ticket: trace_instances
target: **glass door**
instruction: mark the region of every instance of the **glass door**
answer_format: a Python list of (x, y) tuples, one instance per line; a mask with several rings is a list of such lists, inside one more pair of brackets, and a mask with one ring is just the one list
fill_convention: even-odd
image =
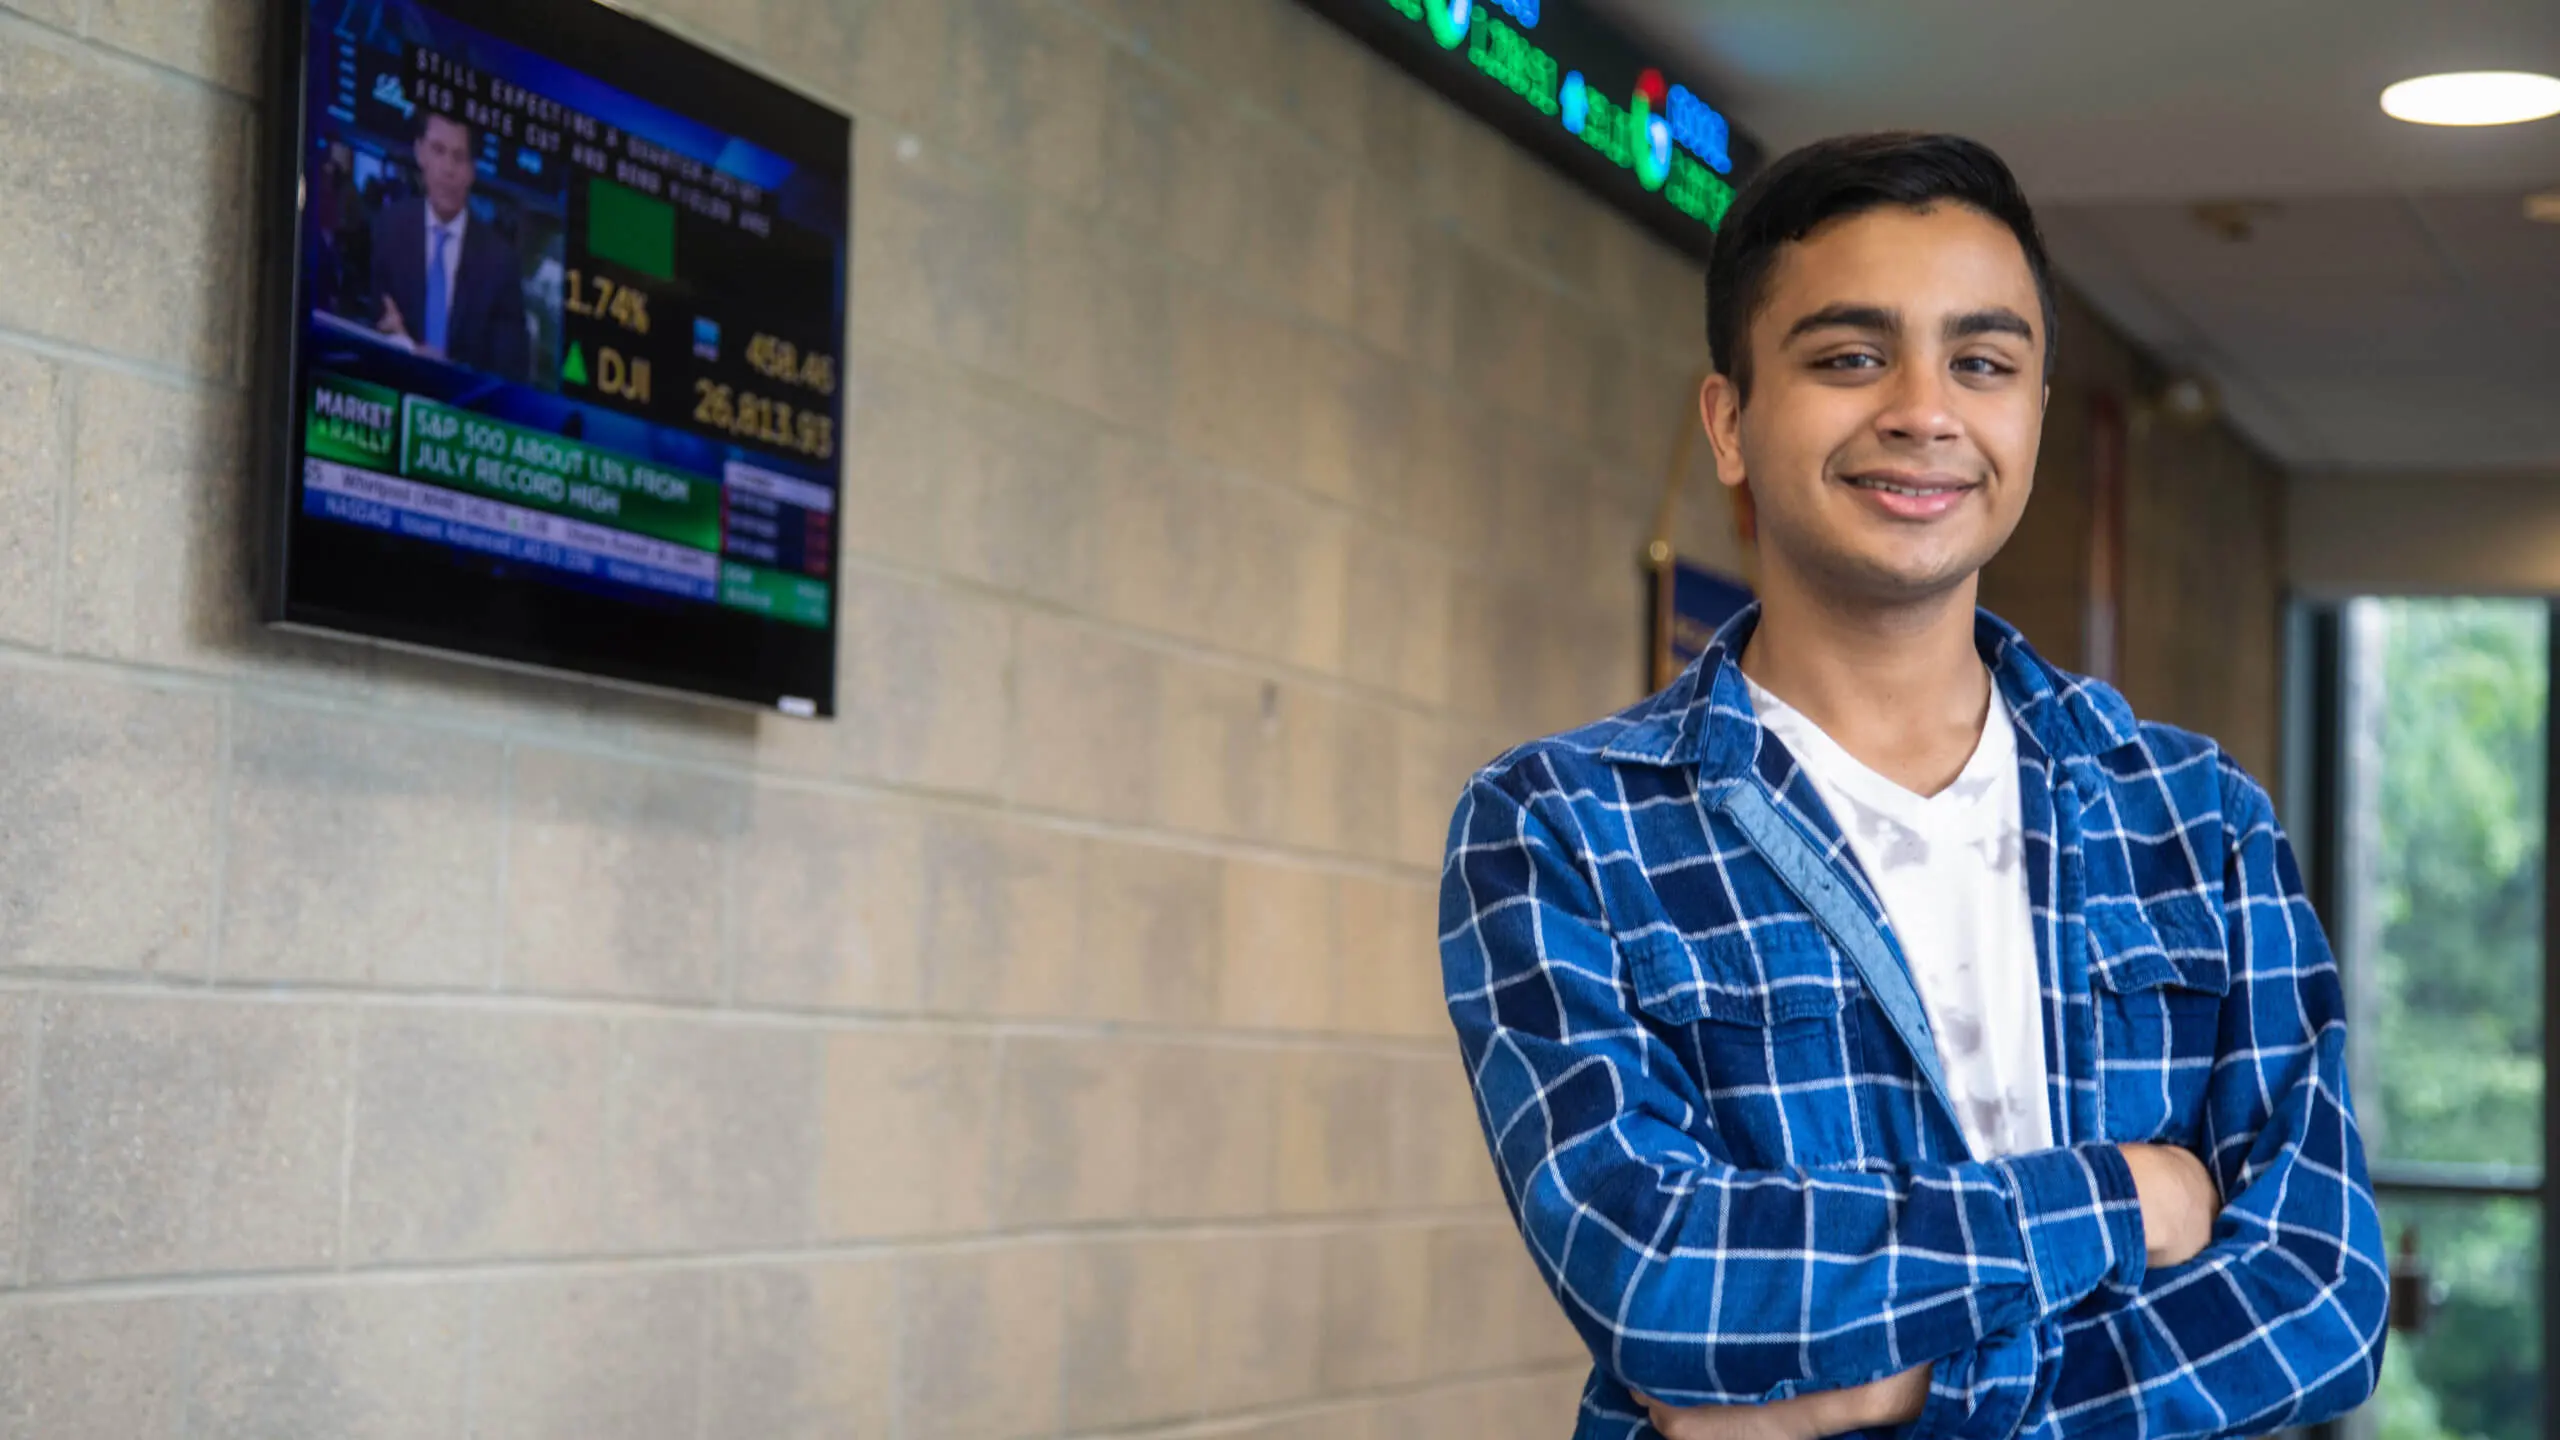
[(2314, 619), (2317, 708), (2325, 712), (2326, 775), (2306, 856), (2349, 998), (2352, 1083), (2395, 1267), (2394, 1328), (2376, 1400), (2340, 1429), (2373, 1440), (2534, 1440), (2544, 1429), (2545, 1033), (2550, 986), (2544, 917), (2549, 878), (2551, 608), (2544, 600), (2375, 598), (2346, 601)]

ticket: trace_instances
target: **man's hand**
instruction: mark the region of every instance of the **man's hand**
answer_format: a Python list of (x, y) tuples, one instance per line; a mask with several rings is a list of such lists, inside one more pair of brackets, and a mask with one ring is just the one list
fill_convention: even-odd
[(377, 332), (415, 343), (407, 332), (401, 311), (394, 300), (387, 294), (382, 299), (382, 313), (377, 322)]
[(2221, 1198), (2209, 1173), (2193, 1154), (2175, 1145), (2127, 1144), (2119, 1147), (2135, 1180), (2145, 1234), (2147, 1261), (2152, 1268), (2174, 1266), (2194, 1258), (2211, 1242), (2213, 1226), (2221, 1207)]
[(1906, 1423), (1920, 1417), (1927, 1398), (1932, 1367), (1925, 1365), (1845, 1390), (1814, 1393), (1761, 1405), (1707, 1406), (1684, 1409), (1669, 1407), (1639, 1393), (1637, 1399), (1646, 1405), (1654, 1428), (1669, 1440), (1813, 1440), (1866, 1428)]

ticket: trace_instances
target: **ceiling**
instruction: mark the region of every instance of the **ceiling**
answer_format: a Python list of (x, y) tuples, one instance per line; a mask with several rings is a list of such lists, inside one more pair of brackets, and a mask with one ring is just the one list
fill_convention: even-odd
[[(2560, 0), (1898, 0), (1600, 0), (1601, 6), (1685, 59), (1773, 153), (1832, 132), (1879, 128), (1951, 129), (1987, 141), (2011, 162), (2034, 197), (2058, 266), (2104, 313), (2168, 363), (2215, 379), (2230, 417), (2271, 454), (2300, 469), (2560, 470), (2560, 227), (2524, 219), (2523, 196), (2560, 186), (2560, 118), (2488, 130), (2410, 126), (2382, 115), (2376, 97), (2391, 81), (2446, 69), (2560, 69)], [(2194, 215), (2197, 204), (2246, 203), (2249, 238), (2228, 240)]]

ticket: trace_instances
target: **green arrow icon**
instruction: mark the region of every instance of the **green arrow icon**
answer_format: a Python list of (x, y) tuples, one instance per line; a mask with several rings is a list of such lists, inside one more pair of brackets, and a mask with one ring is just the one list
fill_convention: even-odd
[(586, 386), (589, 379), (581, 345), (573, 342), (562, 367), (562, 378), (566, 384)]

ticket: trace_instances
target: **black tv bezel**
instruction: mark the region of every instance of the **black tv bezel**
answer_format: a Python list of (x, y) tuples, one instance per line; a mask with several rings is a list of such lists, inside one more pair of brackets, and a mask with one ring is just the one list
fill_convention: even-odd
[[(310, 0), (276, 0), (270, 7), (263, 77), (267, 99), (261, 169), (252, 453), (259, 478), (258, 614), (270, 626), (436, 653), (469, 663), (534, 670), (705, 701), (741, 704), (805, 718), (833, 718), (838, 708), (836, 656), (844, 606), (842, 566), (831, 566), (828, 623), (824, 631), (697, 603), (668, 602), (662, 609), (524, 576), (495, 575), (432, 543), (331, 525), (329, 547), (297, 547), (297, 530), (317, 522), (301, 514), (304, 459), (304, 158), (309, 135)], [(823, 103), (596, 0), (419, 0), (459, 23), (570, 64), (633, 95), (753, 142), (838, 180), (847, 206), (837, 334), (848, 337), (851, 293), (853, 119)], [(835, 396), (839, 497), (846, 446), (844, 386)], [(749, 662), (716, 669), (685, 657), (745, 653)], [(569, 56), (613, 55), (617, 73), (606, 74)]]

